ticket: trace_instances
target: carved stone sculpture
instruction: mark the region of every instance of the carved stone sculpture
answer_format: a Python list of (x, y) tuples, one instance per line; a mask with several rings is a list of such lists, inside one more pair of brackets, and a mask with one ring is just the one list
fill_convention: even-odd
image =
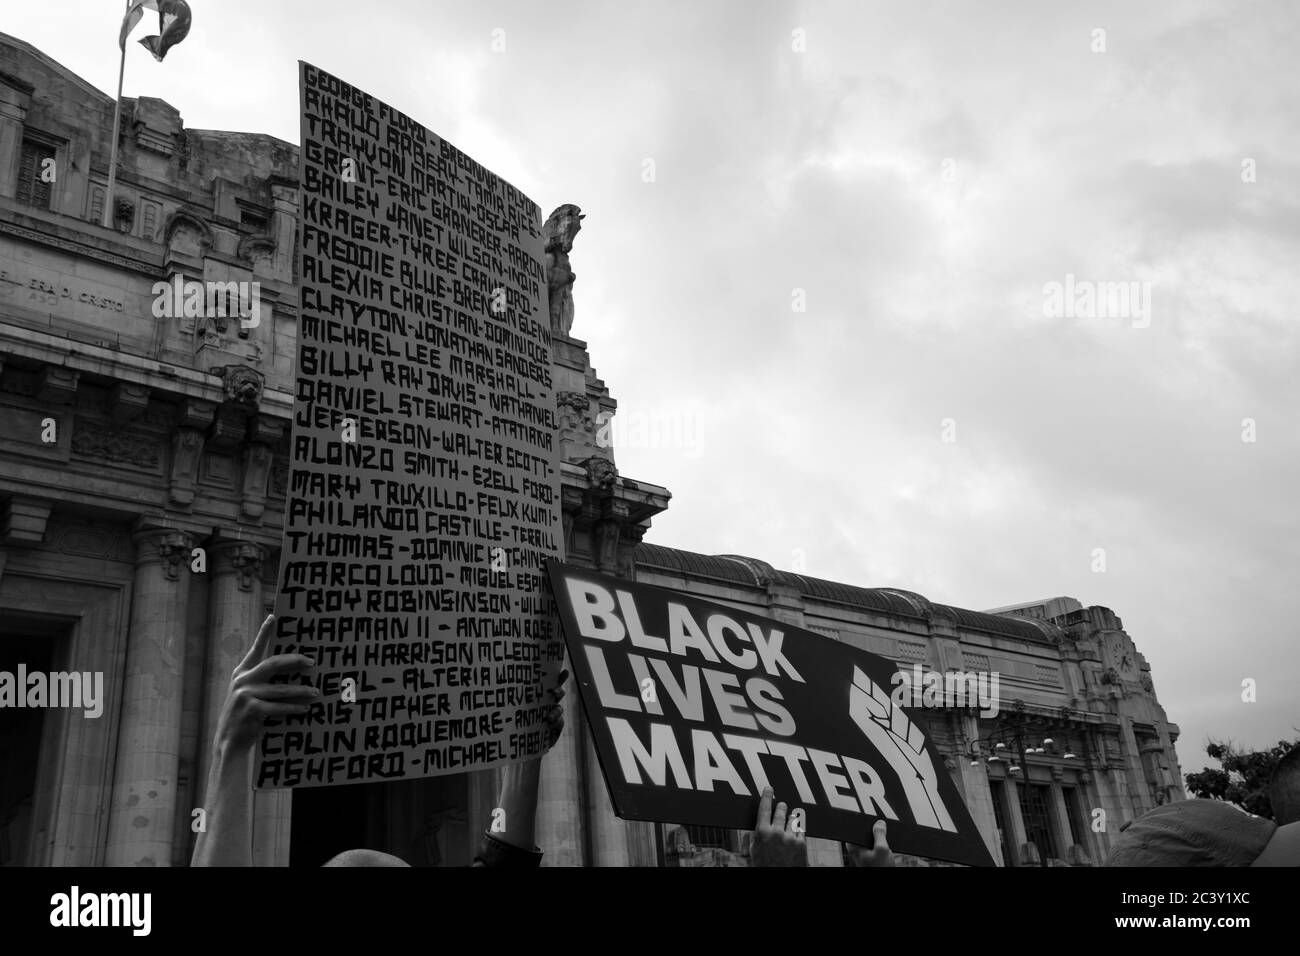
[(555, 209), (547, 219), (543, 228), (551, 330), (555, 334), (569, 335), (573, 322), (574, 312), (572, 289), (576, 276), (570, 269), (568, 254), (572, 249), (574, 239), (581, 228), (581, 221), (584, 217), (578, 206), (571, 204), (564, 204)]
[(222, 375), (227, 400), (253, 410), (257, 409), (262, 394), (264, 378), (258, 371), (246, 366), (227, 366), (212, 370)]
[(152, 469), (160, 464), (160, 448), (156, 439), (148, 436), (139, 436), (124, 432), (112, 431), (99, 427), (80, 427), (72, 435), (71, 448), (75, 455), (99, 458), (115, 462), (121, 462)]
[(264, 512), (267, 486), (274, 455), (271, 448), (263, 444), (251, 444), (246, 447), (244, 454), (244, 476), (242, 492), (242, 513), (246, 518), (260, 519)]
[(173, 504), (181, 506), (190, 506), (194, 500), (199, 468), (204, 442), (202, 431), (192, 428), (180, 428), (173, 436), (173, 446), (172, 467), (170, 483), (170, 497)]
[(590, 457), (584, 463), (591, 489), (600, 493), (608, 493), (612, 491), (618, 479), (618, 472), (613, 463), (603, 458)]
[(134, 224), (136, 209), (135, 203), (128, 199), (118, 198), (115, 203), (114, 210), (114, 221), (118, 229), (122, 231), (129, 231)]

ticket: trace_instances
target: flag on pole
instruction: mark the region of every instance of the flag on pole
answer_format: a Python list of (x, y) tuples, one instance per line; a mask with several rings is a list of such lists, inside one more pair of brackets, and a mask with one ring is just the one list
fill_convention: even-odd
[(183, 0), (133, 0), (127, 9), (120, 32), (119, 45), (124, 52), (126, 39), (144, 15), (146, 9), (156, 11), (159, 15), (159, 35), (143, 38), (140, 43), (148, 49), (157, 61), (161, 62), (170, 48), (180, 43), (188, 34), (191, 24), (191, 13), (188, 3)]
[(128, 36), (138, 24), (147, 9), (159, 13), (159, 34), (147, 37), (140, 41), (151, 53), (157, 61), (161, 62), (170, 48), (181, 42), (189, 32), (191, 24), (191, 11), (186, 0), (128, 0), (119, 36), (120, 58), (118, 91), (115, 105), (108, 178), (103, 209), (103, 227), (111, 228), (113, 220), (122, 108), (122, 94), (125, 64), (125, 44)]

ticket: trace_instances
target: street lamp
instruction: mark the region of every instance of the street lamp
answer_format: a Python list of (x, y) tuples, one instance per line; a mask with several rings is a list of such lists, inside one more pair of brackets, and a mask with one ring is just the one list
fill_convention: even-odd
[[(968, 752), (972, 766), (977, 766), (982, 757), (988, 765), (1007, 761), (1002, 754), (1008, 750), (1019, 757), (1010, 761), (1006, 771), (1008, 777), (1021, 780), (1028, 786), (1028, 755), (1046, 755), (1049, 747), (1056, 751), (1056, 739), (1074, 720), (1069, 708), (1062, 708), (1059, 715), (1030, 714), (1023, 700), (1016, 700), (1010, 709), (998, 718), (991, 733), (970, 741)], [(1046, 867), (1050, 854), (1044, 846), (1038, 854), (1041, 866)], [(1060, 756), (1062, 760), (1075, 760), (1077, 755), (1068, 750)], [(1034, 745), (1031, 737), (1042, 742)]]

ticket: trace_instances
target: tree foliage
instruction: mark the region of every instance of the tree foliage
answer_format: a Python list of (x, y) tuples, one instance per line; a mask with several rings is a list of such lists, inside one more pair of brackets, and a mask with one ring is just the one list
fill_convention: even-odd
[(1266, 750), (1252, 751), (1237, 747), (1230, 742), (1210, 740), (1206, 747), (1206, 755), (1220, 762), (1222, 769), (1210, 769), (1185, 775), (1187, 791), (1194, 797), (1216, 799), (1229, 802), (1254, 815), (1273, 820), (1273, 812), (1269, 797), (1268, 786), (1274, 769), (1282, 757), (1300, 742), (1279, 741), (1277, 745)]

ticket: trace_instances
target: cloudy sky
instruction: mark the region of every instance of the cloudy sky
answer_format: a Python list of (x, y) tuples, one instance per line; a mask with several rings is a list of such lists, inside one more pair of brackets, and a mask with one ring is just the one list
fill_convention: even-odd
[[(1090, 3), (464, 2), (193, 0), (193, 33), (159, 66), (132, 43), (125, 94), (165, 97), (191, 127), (267, 132), (297, 143), (296, 60), (308, 59), (412, 115), (550, 208), (573, 201), (588, 215), (574, 249), (576, 334), (585, 340), (627, 423), (617, 461), (624, 475), (669, 487), (675, 497), (646, 540), (707, 553), (740, 553), (832, 580), (916, 590), (937, 601), (980, 609), (1064, 594), (1114, 608), (1152, 665), (1158, 695), (1183, 732), (1178, 751), (1185, 771), (1204, 766), (1207, 735), (1262, 747), (1300, 729), (1300, 518), (1300, 376), (1300, 280), (1300, 8), (1294, 3)], [(16, 5), (2, 25), (104, 90), (117, 85), (119, 2)], [(1132, 283), (1127, 303), (1053, 310), (1052, 282), (1079, 294), (1093, 283)], [(1257, 702), (1242, 702), (1243, 679), (1257, 680)]]

